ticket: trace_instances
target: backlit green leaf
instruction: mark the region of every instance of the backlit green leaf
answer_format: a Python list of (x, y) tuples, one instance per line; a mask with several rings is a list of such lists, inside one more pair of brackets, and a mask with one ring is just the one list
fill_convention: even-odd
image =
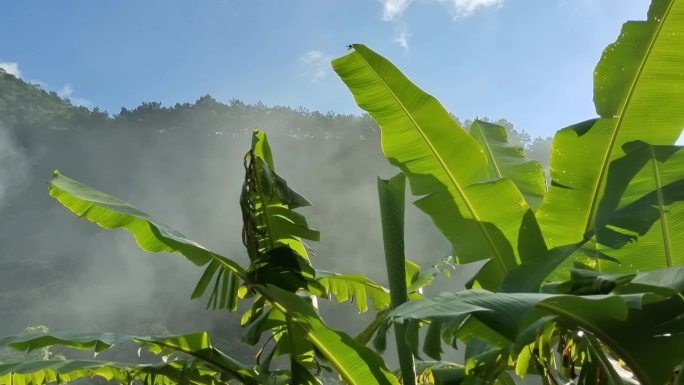
[(358, 105), (369, 113), (381, 126), (383, 151), (393, 165), (397, 165), (408, 178), (414, 195), (423, 196), (415, 205), (428, 214), (453, 245), (454, 255), (460, 263), (490, 258), (491, 262), (479, 273), (478, 280), (484, 287), (497, 288), (504, 274), (518, 263), (517, 247), (523, 216), (530, 209), (514, 183), (505, 178), (488, 184), (488, 161), (484, 150), (451, 116), (436, 100), (413, 84), (391, 63), (363, 45), (353, 44), (353, 52), (333, 61), (333, 67), (352, 92)]
[(611, 162), (625, 155), (623, 144), (638, 140), (654, 145), (672, 145), (679, 136), (684, 126), (684, 91), (684, 53), (681, 42), (684, 31), (684, 2), (673, 0), (654, 0), (645, 21), (632, 21), (625, 23), (618, 41), (606, 48), (594, 74), (594, 99), (600, 118), (563, 129), (555, 135), (551, 157), (552, 185), (537, 213), (549, 247), (573, 244), (592, 236), (597, 226), (598, 207), (605, 191), (610, 191), (608, 172)]

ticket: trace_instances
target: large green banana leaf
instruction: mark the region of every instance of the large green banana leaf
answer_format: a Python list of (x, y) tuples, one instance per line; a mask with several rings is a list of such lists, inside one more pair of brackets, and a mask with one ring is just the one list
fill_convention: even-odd
[[(234, 274), (246, 283), (273, 306), (277, 307), (297, 329), (297, 334), (307, 340), (321, 352), (350, 384), (393, 384), (397, 381), (377, 354), (345, 334), (328, 328), (317, 315), (312, 306), (294, 294), (287, 291), (293, 287), (285, 287), (281, 289), (271, 285), (266, 287), (252, 282), (252, 278), (259, 278), (253, 270), (249, 273), (231, 260), (209, 251), (167, 226), (159, 223), (146, 214), (126, 203), (62, 175), (57, 172), (50, 185), (50, 194), (76, 214), (106, 228), (123, 228), (132, 233), (141, 248), (151, 252), (179, 252), (197, 265), (209, 264), (207, 269), (212, 268), (212, 262), (216, 265), (215, 269), (228, 274)], [(221, 291), (236, 286), (216, 284), (213, 292), (221, 297)], [(201, 281), (195, 294), (209, 283)], [(276, 268), (294, 268), (291, 264), (277, 265)], [(265, 264), (265, 269), (256, 272), (272, 273)], [(205, 272), (203, 279), (210, 280), (212, 275)], [(299, 263), (299, 267), (311, 266), (306, 259), (304, 264)], [(226, 294), (236, 299), (237, 291)], [(307, 282), (316, 282), (303, 275)], [(226, 300), (221, 302), (232, 303), (235, 300)], [(288, 189), (280, 193), (290, 193)], [(283, 250), (283, 246), (273, 250)], [(288, 313), (292, 309), (294, 314)]]
[(502, 285), (502, 290), (510, 292), (522, 291), (537, 292), (545, 278), (561, 265), (571, 267), (566, 257), (579, 250), (582, 254), (607, 261), (600, 264), (601, 270), (620, 272), (644, 271), (666, 266), (673, 266), (684, 263), (684, 150), (676, 146), (652, 146), (640, 141), (635, 141), (624, 144), (625, 155), (611, 162), (606, 178), (608, 187), (599, 203), (595, 223), (594, 238), (571, 245), (554, 248), (544, 256), (520, 265), (509, 272)]
[(523, 329), (535, 320), (530, 316), (530, 312), (536, 307), (542, 308), (549, 311), (553, 314), (566, 316), (571, 318), (587, 316), (593, 312), (600, 313), (604, 316), (623, 321), (627, 316), (627, 308), (624, 302), (616, 296), (579, 297), (567, 295), (558, 295), (535, 293), (496, 293), (480, 290), (469, 290), (464, 292), (452, 293), (443, 293), (437, 296), (413, 301), (395, 310), (393, 316), (400, 319), (406, 318), (419, 319), (435, 319), (443, 321), (453, 318), (459, 318), (465, 314), (472, 314), (482, 322), (510, 341), (516, 341)]
[[(684, 2), (676, 0), (653, 0), (646, 21), (632, 21), (625, 23), (617, 41), (606, 48), (594, 74), (594, 101), (600, 118), (588, 121), (563, 129), (556, 134), (553, 144), (550, 164), (552, 184), (536, 214), (549, 247), (563, 246), (591, 239), (586, 245), (593, 248), (593, 257), (601, 257), (600, 244), (614, 240), (604, 237), (592, 238), (600, 223), (599, 207), (604, 194), (615, 188), (609, 178), (609, 169), (612, 162), (626, 155), (624, 144), (638, 140), (654, 145), (673, 145), (684, 128), (684, 77)], [(676, 234), (661, 231), (659, 244), (672, 243)], [(662, 245), (659, 251), (647, 258), (658, 259), (661, 266), (667, 265)], [(622, 264), (637, 269), (643, 267), (634, 255)], [(651, 183), (638, 189), (643, 193), (646, 189), (657, 192), (657, 184)], [(679, 254), (673, 263), (684, 263), (684, 255)], [(655, 233), (659, 231), (654, 226), (649, 242), (655, 242)], [(647, 215), (645, 211), (635, 211), (631, 215)], [(670, 208), (662, 204), (659, 209), (665, 212)], [(674, 221), (678, 211), (671, 214), (670, 220)], [(644, 266), (654, 267), (652, 260)], [(641, 246), (641, 236), (636, 238)]]
[(209, 369), (195, 370), (186, 366), (184, 361), (174, 361), (167, 363), (145, 364), (125, 363), (90, 360), (47, 360), (43, 361), (26, 361), (11, 363), (0, 363), (0, 385), (44, 385), (58, 383), (65, 383), (86, 378), (100, 377), (105, 380), (128, 385), (132, 380), (149, 385), (174, 385), (180, 383), (200, 385), (210, 385), (215, 383), (214, 374)]
[[(531, 293), (491, 293), (483, 291), (467, 291), (459, 293), (445, 293), (434, 298), (412, 301), (393, 311), (393, 316), (402, 319), (409, 318), (445, 323), (454, 320), (459, 328), (470, 327), (469, 333), (475, 334), (480, 338), (493, 337), (492, 342), (507, 349), (505, 354), (515, 354), (510, 358), (514, 360), (533, 333), (549, 322), (551, 316), (566, 327), (583, 329), (596, 336), (623, 360), (643, 384), (654, 385), (664, 384), (684, 358), (684, 301), (677, 295), (668, 298), (653, 294), (580, 296)], [(462, 322), (470, 314), (478, 323)]]
[[(0, 339), (0, 346), (7, 346), (27, 352), (49, 346), (60, 345), (78, 349), (88, 349), (99, 353), (116, 345), (133, 342), (142, 346), (152, 353), (158, 355), (167, 355), (173, 353), (182, 353), (193, 357), (197, 362), (193, 363), (197, 370), (187, 373), (195, 376), (202, 383), (211, 383), (210, 379), (204, 378), (201, 371), (212, 371), (211, 375), (229, 376), (245, 383), (257, 384), (269, 379), (252, 366), (244, 365), (213, 347), (206, 332), (169, 336), (137, 336), (109, 333), (80, 333), (76, 332), (64, 333), (57, 332), (36, 335), (32, 334), (7, 337)], [(155, 368), (159, 369), (158, 373), (170, 378), (175, 373), (170, 366), (162, 371), (163, 365), (153, 365), (148, 367), (143, 365), (92, 361), (74, 361), (68, 362), (45, 364), (38, 362), (20, 367), (14, 366), (6, 366), (7, 372), (38, 376), (60, 374), (63, 381), (76, 376), (98, 375), (102, 376), (129, 373), (135, 374), (143, 368), (143, 374), (153, 374)], [(63, 377), (70, 372), (70, 377)]]
[[(197, 266), (209, 264), (208, 269), (217, 270), (220, 266), (224, 279), (236, 282), (246, 279), (246, 272), (239, 264), (217, 253), (208, 250), (197, 243), (189, 239), (178, 231), (152, 218), (148, 215), (127, 203), (63, 175), (57, 169), (50, 183), (49, 194), (75, 214), (108, 229), (124, 229), (132, 234), (140, 248), (149, 252), (159, 252), (180, 253)], [(235, 304), (237, 296), (237, 285), (230, 285), (231, 291), (225, 294), (225, 303)], [(199, 290), (196, 289), (194, 297)]]
[(606, 182), (609, 187), (604, 194), (599, 206), (596, 219), (596, 238), (599, 244), (597, 250), (609, 257), (618, 260), (619, 264), (603, 263), (604, 270), (631, 272), (684, 264), (684, 151), (681, 147), (671, 146), (653, 146), (640, 141), (626, 143), (623, 147), (624, 156), (611, 162)]
[(684, 265), (641, 272), (621, 273), (604, 273), (591, 270), (577, 269), (571, 269), (571, 278), (567, 281), (555, 284), (551, 288), (557, 293), (580, 295), (593, 294), (617, 293), (621, 294), (650, 292), (666, 296), (670, 296), (684, 293)]
[(198, 266), (202, 266), (212, 261), (217, 261), (222, 266), (242, 278), (245, 273), (241, 266), (233, 261), (201, 246), (196, 242), (189, 239), (178, 231), (153, 219), (148, 215), (127, 203), (63, 175), (57, 169), (50, 183), (49, 194), (75, 214), (108, 229), (114, 229), (123, 228), (132, 234), (140, 248), (149, 252), (160, 252), (179, 253), (185, 256), (189, 261)]
[(390, 62), (363, 45), (353, 44), (353, 52), (332, 62), (333, 68), (350, 89), (360, 107), (368, 112), (380, 124), (383, 151), (391, 163), (399, 167), (409, 179), (412, 193), (424, 197), (415, 203), (422, 210), (428, 214), (453, 245), (455, 257), (462, 263), (485, 259), (492, 259), (478, 275), (478, 281), (483, 287), (497, 288), (506, 272), (518, 264), (526, 256), (518, 252), (518, 240), (529, 238), (526, 234), (519, 236), (528, 226), (522, 226), (524, 216), (530, 209), (523, 196), (512, 181), (505, 179), (490, 182), (488, 176), (488, 161), (484, 150), (451, 116), (436, 99), (413, 84)]
[(640, 141), (623, 144), (625, 155), (611, 162), (606, 178), (608, 186), (599, 204), (594, 222), (595, 228), (591, 230), (592, 237), (571, 245), (554, 248), (547, 255), (516, 267), (507, 276), (502, 286), (507, 291), (537, 291), (546, 277), (560, 266), (571, 267), (566, 257), (574, 252), (580, 256), (589, 256), (588, 266), (600, 270), (619, 272), (631, 272), (649, 270), (661, 267), (678, 265), (684, 263), (684, 151), (678, 146), (652, 146)]
[(494, 180), (507, 177), (513, 181), (525, 197), (529, 205), (534, 208), (539, 206), (546, 191), (546, 180), (544, 168), (539, 161), (526, 158), (522, 147), (509, 144), (506, 128), (496, 124), (476, 120), (469, 126), (470, 134), (484, 149), (489, 161), (488, 173), (490, 179)]

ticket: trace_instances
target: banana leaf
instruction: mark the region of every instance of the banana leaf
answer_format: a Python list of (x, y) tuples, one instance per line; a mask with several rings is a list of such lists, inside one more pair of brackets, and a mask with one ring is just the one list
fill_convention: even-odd
[[(197, 243), (189, 239), (178, 231), (152, 218), (145, 213), (125, 202), (68, 177), (56, 170), (50, 183), (49, 194), (75, 214), (108, 229), (124, 229), (131, 233), (141, 249), (150, 252), (158, 252), (179, 253), (186, 257), (189, 261), (198, 266), (208, 265), (207, 270), (211, 269), (224, 271), (223, 277), (237, 283), (246, 278), (246, 272), (238, 263), (215, 252), (210, 251)], [(237, 284), (227, 286), (230, 290), (223, 295), (227, 304), (234, 304), (237, 299)], [(193, 294), (193, 298), (197, 297), (203, 290), (196, 289)], [(198, 287), (204, 284), (204, 276), (200, 281)]]
[(546, 178), (544, 169), (539, 161), (526, 158), (522, 147), (509, 144), (506, 130), (503, 126), (478, 120), (475, 120), (470, 126), (470, 134), (484, 149), (489, 161), (488, 175), (490, 179), (494, 180), (502, 178), (509, 178), (514, 182), (524, 196), (529, 205), (533, 208), (537, 208), (541, 202), (546, 192)]
[(368, 303), (371, 302), (375, 310), (382, 310), (388, 308), (390, 304), (390, 294), (388, 289), (360, 274), (342, 274), (317, 270), (317, 280), (323, 286), (330, 297), (335, 298), (338, 303), (350, 301), (354, 301), (359, 312), (364, 312), (368, 311)]
[[(684, 2), (673, 0), (653, 0), (646, 21), (630, 21), (624, 24), (619, 39), (607, 47), (594, 73), (594, 101), (599, 118), (580, 123), (561, 130), (555, 136), (552, 149), (550, 167), (552, 181), (551, 186), (536, 214), (549, 247), (554, 248), (587, 241), (583, 253), (593, 254), (596, 269), (613, 268), (614, 264), (599, 259), (605, 251), (602, 246), (613, 246), (614, 237), (598, 233), (606, 222), (602, 219), (600, 205), (605, 196), (619, 187), (609, 177), (611, 164), (622, 157), (629, 157), (627, 144), (638, 140), (657, 146), (674, 144), (684, 127), (684, 94), (680, 90), (684, 88), (684, 46), (680, 38), (684, 33)], [(638, 238), (640, 244), (654, 242), (660, 243), (659, 250), (653, 250), (654, 254), (638, 252), (658, 261), (643, 262), (631, 256), (614, 254), (626, 268), (638, 269), (646, 267), (666, 266), (668, 257), (664, 253), (662, 244), (673, 242), (677, 234), (660, 232), (654, 225), (652, 237)], [(641, 193), (659, 190), (655, 183), (639, 187)], [(636, 216), (647, 215), (649, 210), (642, 206), (642, 210), (629, 213)], [(669, 207), (661, 202), (658, 211), (668, 211)], [(680, 215), (678, 209), (669, 220), (675, 223), (675, 217)], [(684, 262), (680, 253), (677, 264)]]
[(205, 368), (190, 367), (183, 361), (174, 361), (167, 363), (143, 364), (112, 362), (91, 360), (46, 360), (42, 361), (26, 361), (11, 363), (0, 363), (0, 385), (44, 385), (58, 383), (65, 383), (81, 379), (99, 377), (105, 380), (121, 384), (128, 384), (133, 381), (138, 381), (147, 385), (175, 385), (181, 383), (200, 385), (210, 385), (216, 382), (216, 372)]
[[(527, 330), (543, 317), (554, 316), (554, 321), (569, 328), (579, 328), (594, 335), (621, 359), (625, 362), (642, 384), (654, 385), (665, 383), (681, 362), (684, 355), (684, 301), (681, 296), (664, 297), (656, 294), (599, 295), (587, 296), (557, 295), (530, 293), (493, 293), (475, 290), (457, 293), (445, 293), (434, 298), (412, 301), (393, 311), (393, 316), (400, 319), (438, 320), (445, 323), (455, 319), (463, 327), (471, 327), (470, 333), (487, 338), (487, 327), (496, 332), (496, 338), (491, 342), (503, 347), (514, 347), (517, 341), (529, 334)], [(478, 321), (480, 325), (462, 322), (464, 315), (469, 315)]]
[(618, 261), (618, 264), (608, 262), (603, 264), (604, 270), (627, 272), (648, 270), (684, 264), (684, 150), (676, 146), (654, 146), (640, 140), (623, 144), (625, 155), (611, 162), (606, 180), (608, 187), (599, 205), (595, 222), (596, 230), (597, 250), (609, 258)]
[(505, 273), (522, 261), (518, 248), (518, 240), (538, 236), (536, 233), (526, 234), (528, 226), (522, 226), (524, 216), (530, 209), (523, 196), (510, 179), (490, 181), (488, 175), (488, 160), (484, 150), (452, 117), (435, 99), (413, 84), (390, 62), (363, 45), (353, 44), (351, 53), (332, 62), (333, 68), (351, 91), (360, 107), (368, 112), (380, 125), (383, 152), (393, 165), (398, 166), (409, 179), (412, 194), (423, 197), (415, 203), (422, 210), (429, 215), (452, 244), (457, 262), (464, 263), (485, 259), (492, 259), (479, 273), (477, 280), (485, 288), (497, 288)]
[[(35, 334), (12, 336), (0, 339), (0, 346), (8, 346), (15, 349), (28, 352), (45, 347), (59, 345), (79, 349), (87, 349), (99, 353), (110, 348), (115, 345), (126, 343), (134, 343), (142, 346), (155, 355), (168, 355), (174, 353), (184, 353), (194, 358), (203, 365), (214, 371), (240, 380), (247, 383), (258, 383), (265, 379), (254, 367), (242, 364), (212, 346), (207, 333), (201, 332), (182, 335), (164, 336), (134, 336), (121, 334), (103, 333), (54, 332), (56, 333)], [(69, 366), (56, 364), (52, 369), (61, 368), (56, 372), (63, 371), (67, 374)], [(88, 366), (81, 369), (94, 369), (98, 368), (96, 361), (88, 361)], [(111, 369), (112, 362), (102, 362), (103, 368), (97, 370)], [(30, 375), (29, 367), (25, 367), (21, 373)], [(116, 364), (121, 371), (128, 366), (122, 364)], [(88, 371), (80, 373), (87, 376)], [(135, 371), (135, 365), (130, 371)]]

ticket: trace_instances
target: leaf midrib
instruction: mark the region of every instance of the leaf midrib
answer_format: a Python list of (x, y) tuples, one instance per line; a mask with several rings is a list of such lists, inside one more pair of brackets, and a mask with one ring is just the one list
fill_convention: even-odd
[(493, 168), (495, 175), (497, 179), (501, 179), (503, 176), (500, 170), (492, 149), (489, 143), (488, 139), (485, 135), (484, 131), (478, 123), (477, 129), (478, 129), (482, 138), (483, 145), (487, 156)]
[(378, 80), (396, 101), (417, 130), (443, 169), (461, 197), (468, 211), (477, 223), (487, 241), (488, 246), (496, 257), (495, 259), (500, 266), (503, 272), (507, 271), (502, 255), (500, 254), (493, 241), (476, 212), (465, 192), (447, 166), (445, 162), (436, 150), (431, 142), (406, 107), (388, 85), (358, 50), (355, 51), (361, 59), (372, 72)]
[[(169, 344), (160, 341), (141, 339), (134, 339), (144, 343), (155, 344), (167, 348), (179, 351), (206, 362), (216, 367), (221, 371), (225, 371), (230, 373), (237, 378), (248, 383), (252, 383), (256, 384), (257, 380), (261, 380), (265, 379), (263, 375), (257, 372), (254, 367), (250, 367), (239, 362), (229, 356), (214, 348), (209, 343), (208, 349), (212, 349), (212, 354), (207, 355), (203, 355), (194, 350), (188, 349), (179, 345)], [(237, 369), (228, 368), (218, 360), (213, 357), (214, 354), (222, 358), (241, 368)], [(239, 371), (244, 371), (254, 378), (250, 378)]]
[[(106, 210), (119, 214), (121, 213), (100, 203), (97, 203), (85, 198), (81, 198), (71, 193), (68, 188), (63, 188), (55, 184), (55, 177), (50, 183), (49, 194), (66, 208), (74, 214), (100, 226), (109, 229), (115, 229), (119, 228), (124, 229), (131, 234), (138, 245), (141, 245), (137, 238), (144, 235), (131, 229), (133, 221), (137, 223), (142, 222), (159, 232), (159, 225), (146, 218), (132, 214), (122, 214), (132, 217), (132, 222), (116, 227), (105, 227), (106, 220), (102, 219), (89, 218), (78, 213), (72, 206), (75, 202), (87, 202), (90, 206), (85, 210), (89, 210), (95, 206), (102, 207)], [(199, 245), (186, 243), (189, 248), (196, 249), (201, 253), (206, 253), (211, 259), (216, 261), (229, 271), (235, 274), (243, 280), (246, 280), (246, 274), (243, 268), (236, 263)], [(167, 252), (179, 253), (189, 259), (191, 254), (183, 247), (172, 247), (162, 240), (158, 240), (161, 244), (172, 249), (172, 251), (167, 250)], [(166, 237), (160, 234), (159, 237), (168, 242), (180, 242)], [(68, 178), (60, 174), (59, 178), (63, 177)], [(142, 250), (149, 251), (147, 248)]]
[(671, 1), (668, 5), (661, 20), (655, 22), (658, 23), (656, 30), (638, 67), (636, 75), (632, 81), (627, 96), (619, 109), (617, 117), (618, 121), (612, 134), (607, 150), (604, 155), (599, 173), (591, 201), (590, 213), (585, 226), (585, 233), (592, 229), (598, 209), (598, 202), (600, 193), (603, 186), (609, 163), (620, 131), (624, 121), (625, 110), (630, 103), (642, 74), (660, 33), (671, 11), (674, 1)]
[(656, 191), (658, 202), (658, 208), (661, 224), (661, 230), (663, 238), (663, 244), (667, 268), (673, 266), (671, 245), (670, 240), (669, 228), (665, 210), (662, 208), (665, 206), (662, 188), (662, 183), (660, 177), (660, 171), (658, 165), (658, 161), (656, 156), (654, 147), (650, 146), (651, 157), (653, 163), (654, 181), (656, 185)]

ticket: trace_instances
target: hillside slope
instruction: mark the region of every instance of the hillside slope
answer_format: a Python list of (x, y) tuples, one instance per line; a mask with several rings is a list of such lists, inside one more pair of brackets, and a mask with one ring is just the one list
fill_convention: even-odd
[[(0, 284), (0, 335), (18, 333), (27, 325), (46, 324), (53, 329), (107, 330), (136, 333), (158, 332), (167, 328), (174, 333), (199, 329), (232, 330), (235, 324), (226, 324), (224, 314), (203, 312), (203, 301), (186, 301), (201, 271), (177, 257), (151, 256), (140, 252), (126, 234), (106, 232), (74, 217), (47, 195), (47, 181), (55, 169), (132, 203), (211, 248), (242, 261), (246, 259), (240, 238), (241, 222), (238, 200), (244, 173), (243, 157), (250, 144), (252, 130), (257, 127), (267, 132), (281, 173), (294, 188), (315, 204), (304, 211), (313, 226), (322, 232), (321, 242), (311, 245), (315, 252), (314, 264), (321, 269), (364, 273), (384, 282), (382, 250), (375, 176), (389, 177), (396, 172), (381, 155), (377, 125), (366, 116), (344, 115), (284, 107), (246, 104), (236, 99), (224, 104), (207, 95), (194, 102), (167, 107), (151, 101), (113, 115), (79, 106), (0, 70), (0, 271), (6, 272)], [(415, 208), (407, 213), (407, 250), (409, 258), (430, 264), (451, 252), (448, 244)], [(511, 130), (517, 140), (528, 144), (535, 143), (519, 131)], [(338, 321), (343, 328), (345, 317), (329, 317)], [(237, 338), (237, 333), (223, 333), (228, 338)]]

